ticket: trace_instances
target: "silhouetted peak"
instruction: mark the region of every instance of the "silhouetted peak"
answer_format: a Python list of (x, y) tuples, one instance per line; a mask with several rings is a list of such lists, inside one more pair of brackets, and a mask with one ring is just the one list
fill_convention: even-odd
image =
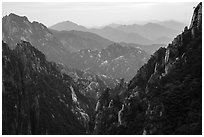
[(12, 13), (11, 12), (8, 16), (4, 16), (3, 20), (7, 20), (8, 22), (13, 23), (10, 21), (13, 21), (17, 23), (19, 25), (24, 25), (26, 21), (27, 22), (30, 24), (33, 24), (35, 26), (42, 26), (44, 28), (48, 28), (46, 26), (41, 23), (40, 23), (36, 21), (34, 21), (31, 23), (26, 16), (20, 16), (16, 14)]
[(27, 20), (28, 22), (28, 18), (25, 16), (20, 16), (13, 13), (10, 13), (9, 16), (5, 16), (10, 18), (13, 19), (20, 19)]
[(201, 2), (195, 7), (193, 15), (191, 22), (190, 29), (193, 28), (201, 28), (202, 26), (202, 2)]

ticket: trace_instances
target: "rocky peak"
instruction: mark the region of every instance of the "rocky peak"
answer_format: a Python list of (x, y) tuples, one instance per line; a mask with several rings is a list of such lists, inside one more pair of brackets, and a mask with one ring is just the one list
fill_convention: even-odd
[(202, 2), (201, 2), (195, 7), (192, 19), (190, 26), (190, 29), (194, 27), (197, 28), (201, 29), (202, 25)]
[(19, 16), (13, 13), (10, 13), (9, 16), (6, 17), (16, 20), (14, 19), (18, 20), (20, 18), (24, 20), (28, 20), (29, 19), (25, 16)]
[(11, 26), (12, 25), (13, 26), (26, 28), (24, 27), (27, 26), (31, 23), (26, 16), (19, 16), (13, 13), (10, 13), (7, 17), (7, 15), (3, 17), (2, 22), (3, 22), (2, 26), (3, 25), (6, 23), (7, 26)]
[(6, 42), (9, 46), (9, 48), (14, 49), (15, 49), (17, 42), (18, 44), (21, 40), (30, 42), (33, 46), (39, 50), (44, 54), (45, 54), (48, 59), (48, 60), (53, 61), (60, 62), (64, 64), (67, 64), (67, 60), (63, 61), (63, 57), (64, 57), (69, 54), (69, 50), (68, 52), (63, 46), (61, 42), (56, 38), (53, 35), (48, 29), (45, 25), (42, 24), (35, 21), (31, 22), (26, 18), (28, 17), (23, 17), (13, 14), (11, 14), (8, 16), (3, 17), (2, 22), (2, 40)]

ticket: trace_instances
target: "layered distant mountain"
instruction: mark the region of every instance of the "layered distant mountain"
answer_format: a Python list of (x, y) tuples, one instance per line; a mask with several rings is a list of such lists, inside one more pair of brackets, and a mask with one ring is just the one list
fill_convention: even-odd
[[(166, 21), (148, 21), (150, 22), (158, 24), (163, 26), (169, 28), (177, 30), (183, 30), (184, 27), (188, 25), (181, 22), (173, 20), (168, 20)], [(113, 28), (116, 28), (123, 25), (121, 24), (111, 23), (113, 24), (106, 25)], [(145, 24), (148, 22), (141, 22), (138, 24)], [(136, 24), (138, 23), (133, 23)]]
[(97, 34), (103, 37), (113, 41), (118, 42), (135, 43), (144, 45), (155, 44), (167, 44), (172, 40), (175, 35), (181, 32), (185, 25), (185, 24), (175, 21), (166, 21), (154, 23), (149, 23), (142, 25), (135, 24), (131, 25), (110, 24), (110, 25), (102, 27), (103, 28), (95, 28), (89, 29), (87, 28), (69, 21), (65, 22), (64, 22), (56, 24), (55, 25), (50, 27), (51, 29), (58, 30), (77, 30), (81, 31), (92, 32)]
[[(168, 28), (164, 26), (154, 23), (146, 23), (148, 24), (140, 25), (135, 24), (131, 25), (122, 25), (116, 28), (117, 29), (118, 29), (127, 33), (137, 33), (153, 41), (162, 37), (166, 37), (171, 38), (180, 32), (181, 32), (181, 30), (171, 29), (173, 28)], [(154, 43), (155, 45), (155, 42)]]
[(50, 30), (57, 39), (61, 41), (61, 43), (65, 46), (63, 47), (67, 47), (71, 48), (68, 50), (73, 51), (77, 51), (83, 49), (91, 49), (93, 50), (102, 49), (113, 43), (113, 42), (98, 35), (93, 33), (81, 31), (72, 30), (70, 31), (61, 31), (51, 30), (50, 28)]
[(154, 42), (149, 39), (145, 37), (140, 35), (139, 33), (133, 32), (127, 32), (120, 30), (116, 28), (106, 27), (99, 29), (91, 29), (87, 31), (89, 31), (97, 34), (105, 38), (107, 38), (113, 41), (118, 42), (135, 43), (137, 43), (145, 45), (151, 44)]
[(50, 27), (50, 29), (59, 30), (57, 31), (65, 30), (67, 31), (72, 30), (83, 31), (87, 32), (91, 32), (99, 35), (107, 39), (111, 40), (115, 42), (129, 42), (134, 43), (147, 44), (151, 44), (152, 42), (152, 41), (136, 33), (127, 33), (111, 27), (104, 27), (100, 29), (90, 29), (80, 26), (82, 25), (76, 25), (78, 24), (69, 21), (65, 21), (67, 22), (64, 22), (56, 24), (55, 25)]

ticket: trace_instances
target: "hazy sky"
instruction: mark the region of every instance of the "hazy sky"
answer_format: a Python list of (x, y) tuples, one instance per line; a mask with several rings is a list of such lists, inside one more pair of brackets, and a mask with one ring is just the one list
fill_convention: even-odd
[(100, 2), (95, 3), (91, 2), (83, 3), (76, 2), (62, 3), (63, 2), (57, 3), (50, 2), (48, 3), (42, 3), (38, 2), (36, 3), (32, 2), (24, 3), (11, 3), (5, 2), (7, 3), (2, 3), (2, 12), (3, 16), (7, 15), (11, 13), (14, 13), (18, 15), (27, 16), (30, 21), (37, 21), (42, 23), (48, 27), (59, 22), (68, 20), (76, 23), (82, 25), (90, 27), (91, 26), (99, 26), (108, 24), (113, 23), (118, 23), (127, 24), (144, 21), (155, 20), (163, 21), (164, 20), (175, 20), (183, 22), (189, 24), (193, 11), (193, 7), (199, 3), (170, 3), (172, 2), (166, 3), (140, 3), (138, 2), (134, 3), (114, 2), (98, 3)]

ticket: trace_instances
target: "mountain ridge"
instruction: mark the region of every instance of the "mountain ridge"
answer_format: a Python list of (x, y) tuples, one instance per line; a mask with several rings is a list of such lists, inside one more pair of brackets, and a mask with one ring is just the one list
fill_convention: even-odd
[[(159, 48), (150, 58), (147, 63), (140, 68), (134, 78), (128, 83), (106, 91), (103, 95), (97, 102), (97, 110), (94, 134), (114, 134), (125, 135), (129, 134), (150, 135), (202, 135), (202, 58), (202, 3), (199, 3), (195, 9), (193, 15), (190, 27), (185, 27), (183, 32), (175, 37), (173, 41), (169, 44), (167, 48)], [(122, 91), (114, 96), (110, 94), (117, 91)]]

